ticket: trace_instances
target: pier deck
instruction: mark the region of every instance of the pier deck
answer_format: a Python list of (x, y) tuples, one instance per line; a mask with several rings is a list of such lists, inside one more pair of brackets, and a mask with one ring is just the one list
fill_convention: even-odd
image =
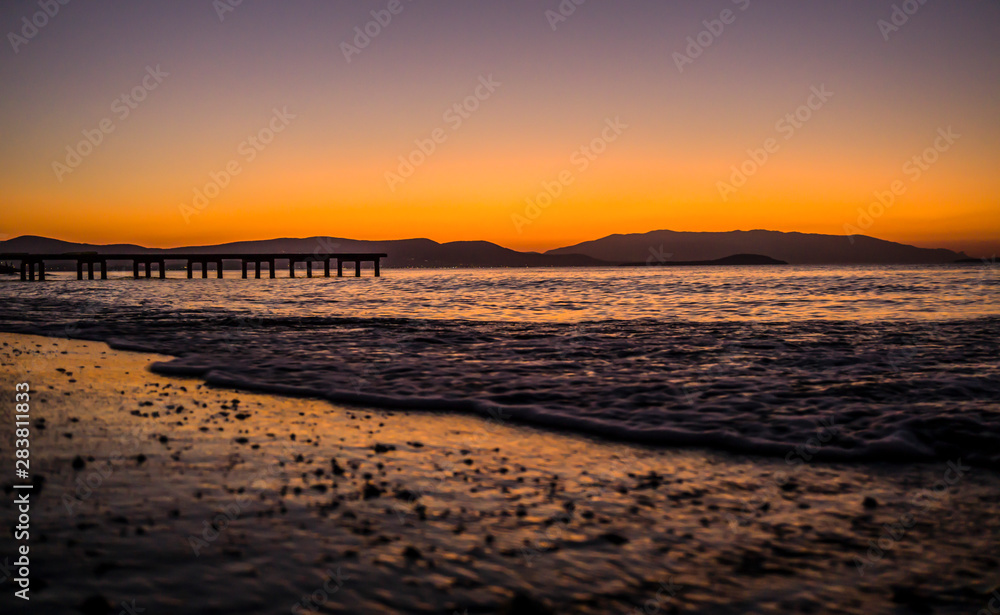
[(88, 279), (95, 280), (95, 264), (99, 269), (101, 279), (108, 279), (108, 262), (131, 262), (134, 278), (151, 278), (153, 266), (157, 269), (159, 278), (165, 278), (167, 262), (186, 263), (187, 278), (193, 278), (196, 266), (200, 266), (202, 279), (209, 277), (209, 264), (214, 265), (217, 278), (223, 278), (224, 262), (241, 262), (242, 279), (248, 278), (248, 268), (253, 265), (255, 278), (261, 278), (262, 265), (266, 265), (270, 278), (276, 278), (276, 262), (288, 261), (289, 277), (295, 278), (297, 263), (306, 263), (306, 277), (313, 278), (313, 264), (322, 264), (324, 277), (331, 277), (331, 262), (336, 261), (337, 277), (343, 277), (345, 263), (354, 263), (355, 277), (361, 277), (362, 263), (373, 263), (375, 277), (380, 277), (382, 258), (386, 258), (388, 254), (376, 253), (345, 253), (333, 254), (291, 253), (219, 254), (188, 253), (140, 254), (101, 254), (93, 252), (55, 254), (0, 253), (0, 261), (20, 262), (20, 280), (25, 281), (45, 281), (45, 267), (47, 262), (76, 261), (77, 279), (83, 280), (86, 266)]

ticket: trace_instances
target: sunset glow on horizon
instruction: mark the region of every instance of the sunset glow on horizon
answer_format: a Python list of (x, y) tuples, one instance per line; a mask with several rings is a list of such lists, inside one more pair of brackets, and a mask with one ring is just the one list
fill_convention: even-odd
[(28, 38), (38, 2), (9, 2), (0, 9), (7, 47), (0, 55), (4, 91), (0, 159), (0, 239), (29, 234), (90, 243), (132, 243), (160, 247), (322, 235), (360, 239), (488, 240), (518, 250), (546, 250), (621, 232), (766, 230), (837, 234), (857, 233), (920, 246), (948, 248), (983, 257), (1000, 251), (1000, 177), (995, 170), (1000, 144), (1000, 45), (996, 36), (1000, 5), (969, 0), (925, 3), (890, 30), (896, 2), (818, 3), (761, 0), (585, 2), (559, 16), (559, 2), (468, 3), (395, 0), (355, 3), (245, 1), (224, 11), (208, 2), (65, 4)]

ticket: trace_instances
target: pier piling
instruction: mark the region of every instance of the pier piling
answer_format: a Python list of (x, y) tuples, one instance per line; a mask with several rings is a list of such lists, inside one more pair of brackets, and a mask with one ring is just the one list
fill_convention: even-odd
[(347, 253), (320, 255), (305, 253), (284, 254), (270, 253), (221, 255), (217, 254), (190, 253), (102, 254), (94, 252), (76, 252), (59, 254), (0, 253), (0, 261), (18, 261), (21, 281), (46, 281), (46, 264), (55, 261), (70, 261), (75, 263), (77, 280), (83, 280), (85, 266), (88, 280), (95, 280), (95, 265), (100, 267), (100, 279), (108, 280), (109, 261), (131, 262), (133, 279), (145, 278), (151, 280), (154, 264), (158, 269), (158, 278), (166, 279), (167, 261), (186, 263), (186, 278), (193, 279), (195, 267), (200, 265), (202, 278), (209, 278), (209, 267), (214, 265), (217, 279), (224, 278), (225, 261), (240, 261), (242, 278), (248, 279), (250, 265), (254, 267), (255, 279), (261, 279), (262, 269), (266, 264), (269, 270), (269, 279), (277, 278), (276, 261), (288, 261), (290, 278), (296, 278), (296, 265), (304, 261), (306, 278), (314, 278), (314, 265), (322, 263), (324, 277), (331, 278), (332, 260), (336, 259), (337, 277), (344, 277), (344, 263), (354, 263), (354, 277), (361, 277), (363, 265), (367, 262), (372, 263), (375, 277), (381, 277), (381, 258), (387, 258), (387, 254), (369, 253)]

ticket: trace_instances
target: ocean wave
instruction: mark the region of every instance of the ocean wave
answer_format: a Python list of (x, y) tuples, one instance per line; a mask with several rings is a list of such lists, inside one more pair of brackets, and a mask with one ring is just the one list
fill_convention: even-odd
[(496, 419), (651, 445), (704, 447), (744, 454), (831, 461), (924, 461), (959, 458), (978, 465), (1000, 467), (1000, 365), (997, 361), (1000, 319), (991, 317), (965, 320), (864, 322), (828, 321), (742, 323), (641, 320), (561, 324), (377, 318), (271, 316), (222, 310), (164, 311), (103, 306), (101, 313), (74, 317), (72, 308), (55, 299), (35, 303), (30, 316), (10, 313), (0, 319), (0, 330), (107, 341), (115, 348), (163, 353), (177, 358), (151, 365), (156, 373), (199, 377), (214, 385), (323, 398), (335, 403), (410, 410), (468, 412)]

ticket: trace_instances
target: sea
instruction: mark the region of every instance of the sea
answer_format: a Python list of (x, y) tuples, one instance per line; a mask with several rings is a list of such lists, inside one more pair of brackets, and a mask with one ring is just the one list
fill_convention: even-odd
[(241, 279), (236, 271), (221, 279), (184, 279), (183, 272), (170, 272), (168, 279), (132, 279), (130, 272), (112, 273), (110, 280), (77, 280), (74, 272), (50, 272), (46, 282), (0, 281), (0, 331), (105, 341), (115, 348), (153, 352), (175, 357), (150, 365), (158, 374), (196, 376), (211, 384), (287, 395), (314, 396), (339, 404), (423, 413), (460, 412), (555, 430), (665, 447), (701, 447), (748, 455), (785, 456), (797, 450), (826, 461), (931, 461), (962, 456), (968, 463), (1000, 467), (1000, 266), (994, 261), (966, 265), (494, 269), (387, 269), (382, 277), (306, 278), (279, 271), (276, 279)]

